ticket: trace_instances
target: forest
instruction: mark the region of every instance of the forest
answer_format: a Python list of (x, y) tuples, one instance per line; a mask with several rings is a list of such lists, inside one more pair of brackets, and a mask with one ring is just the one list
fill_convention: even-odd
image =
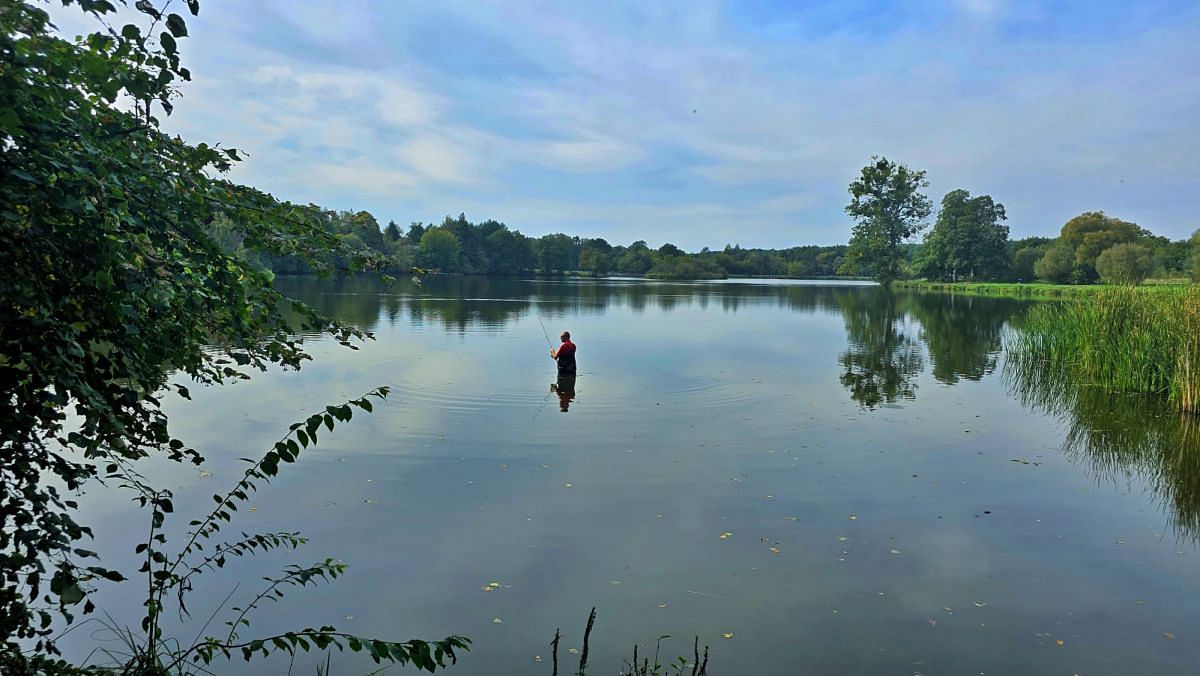
[[(716, 279), (734, 276), (809, 278), (872, 276), (873, 270), (848, 258), (848, 245), (798, 246), (782, 249), (744, 248), (737, 244), (725, 244), (723, 248), (687, 252), (668, 242), (655, 249), (642, 240), (625, 245), (560, 233), (531, 238), (497, 220), (470, 221), (465, 214), (446, 216), (439, 225), (413, 221), (406, 229), (391, 221), (384, 227), (367, 211), (319, 211), (322, 227), (341, 238), (348, 250), (360, 250), (387, 258), (395, 272), (418, 267), (434, 272), (502, 276), (532, 273), (638, 276), (659, 279)], [(922, 240), (898, 245), (898, 277), (950, 281), (1054, 282), (1076, 284), (1140, 282), (1149, 277), (1200, 279), (1200, 231), (1189, 239), (1171, 240), (1130, 222), (1098, 212), (1086, 212), (1067, 221), (1057, 237), (1036, 236), (1010, 240), (1003, 207), (986, 195), (972, 197), (963, 189), (946, 194), (936, 218)], [(213, 236), (254, 266), (280, 274), (310, 274), (313, 268), (296, 255), (272, 256), (244, 247), (236, 234), (238, 228), (227, 219), (219, 219), (211, 226)], [(326, 257), (331, 268), (347, 269), (345, 253)]]

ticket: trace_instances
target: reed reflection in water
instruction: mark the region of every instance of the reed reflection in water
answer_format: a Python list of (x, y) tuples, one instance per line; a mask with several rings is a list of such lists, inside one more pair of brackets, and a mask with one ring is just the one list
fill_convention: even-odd
[(1178, 412), (1161, 397), (1107, 392), (1101, 388), (1065, 379), (1061, 371), (1029, 358), (1012, 354), (1005, 362), (1003, 378), (1012, 393), (1025, 405), (1056, 417), (1065, 424), (1066, 432), (1060, 451), (1073, 463), (1085, 468), (1099, 481), (1115, 484), (1139, 475), (1155, 492), (1178, 538), (1200, 541), (1200, 416)]

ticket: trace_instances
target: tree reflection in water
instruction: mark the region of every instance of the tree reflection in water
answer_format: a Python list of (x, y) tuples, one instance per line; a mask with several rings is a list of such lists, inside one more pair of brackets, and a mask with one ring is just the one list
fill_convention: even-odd
[(1047, 368), (1039, 362), (1013, 355), (1004, 362), (1003, 377), (1010, 390), (1023, 404), (1059, 418), (1068, 427), (1061, 451), (1073, 463), (1086, 468), (1098, 481), (1114, 483), (1140, 476), (1158, 495), (1177, 536), (1195, 541), (1200, 539), (1200, 417), (1176, 411), (1159, 397), (1111, 393), (1095, 387), (1068, 381), (1060, 371)]
[(842, 369), (841, 384), (849, 390), (852, 399), (868, 409), (882, 404), (915, 399), (917, 387), (914, 381), (924, 368), (924, 363), (918, 343), (907, 334), (904, 314), (899, 309), (896, 295), (884, 288), (842, 297), (842, 311), (847, 333), (848, 348), (837, 359)]

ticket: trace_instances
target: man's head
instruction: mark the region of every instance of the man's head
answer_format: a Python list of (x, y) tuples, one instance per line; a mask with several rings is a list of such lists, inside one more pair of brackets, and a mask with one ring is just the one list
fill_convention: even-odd
[(564, 342), (565, 342), (569, 341), (571, 336), (570, 335), (569, 331), (564, 330), (560, 335), (560, 339)]

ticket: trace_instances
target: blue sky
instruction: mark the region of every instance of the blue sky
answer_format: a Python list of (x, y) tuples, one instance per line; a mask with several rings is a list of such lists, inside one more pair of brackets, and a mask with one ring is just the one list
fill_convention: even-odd
[(429, 221), (464, 211), (473, 220), (496, 218), (532, 236), (556, 231), (607, 238), (614, 243), (670, 241), (690, 250), (729, 243), (774, 247), (845, 242), (849, 234), (846, 185), (874, 153), (927, 170), (933, 200), (956, 187), (991, 195), (1007, 207), (1013, 237), (1056, 233), (1067, 218), (1086, 210), (1101, 210), (1177, 239), (1200, 227), (1200, 3), (1164, 2), (813, 2), (494, 2), (449, 0), (436, 3), (206, 0), (181, 48), (194, 76), (167, 127), (193, 141), (221, 141), (251, 154), (233, 177), (288, 199), (370, 211), (383, 222)]

